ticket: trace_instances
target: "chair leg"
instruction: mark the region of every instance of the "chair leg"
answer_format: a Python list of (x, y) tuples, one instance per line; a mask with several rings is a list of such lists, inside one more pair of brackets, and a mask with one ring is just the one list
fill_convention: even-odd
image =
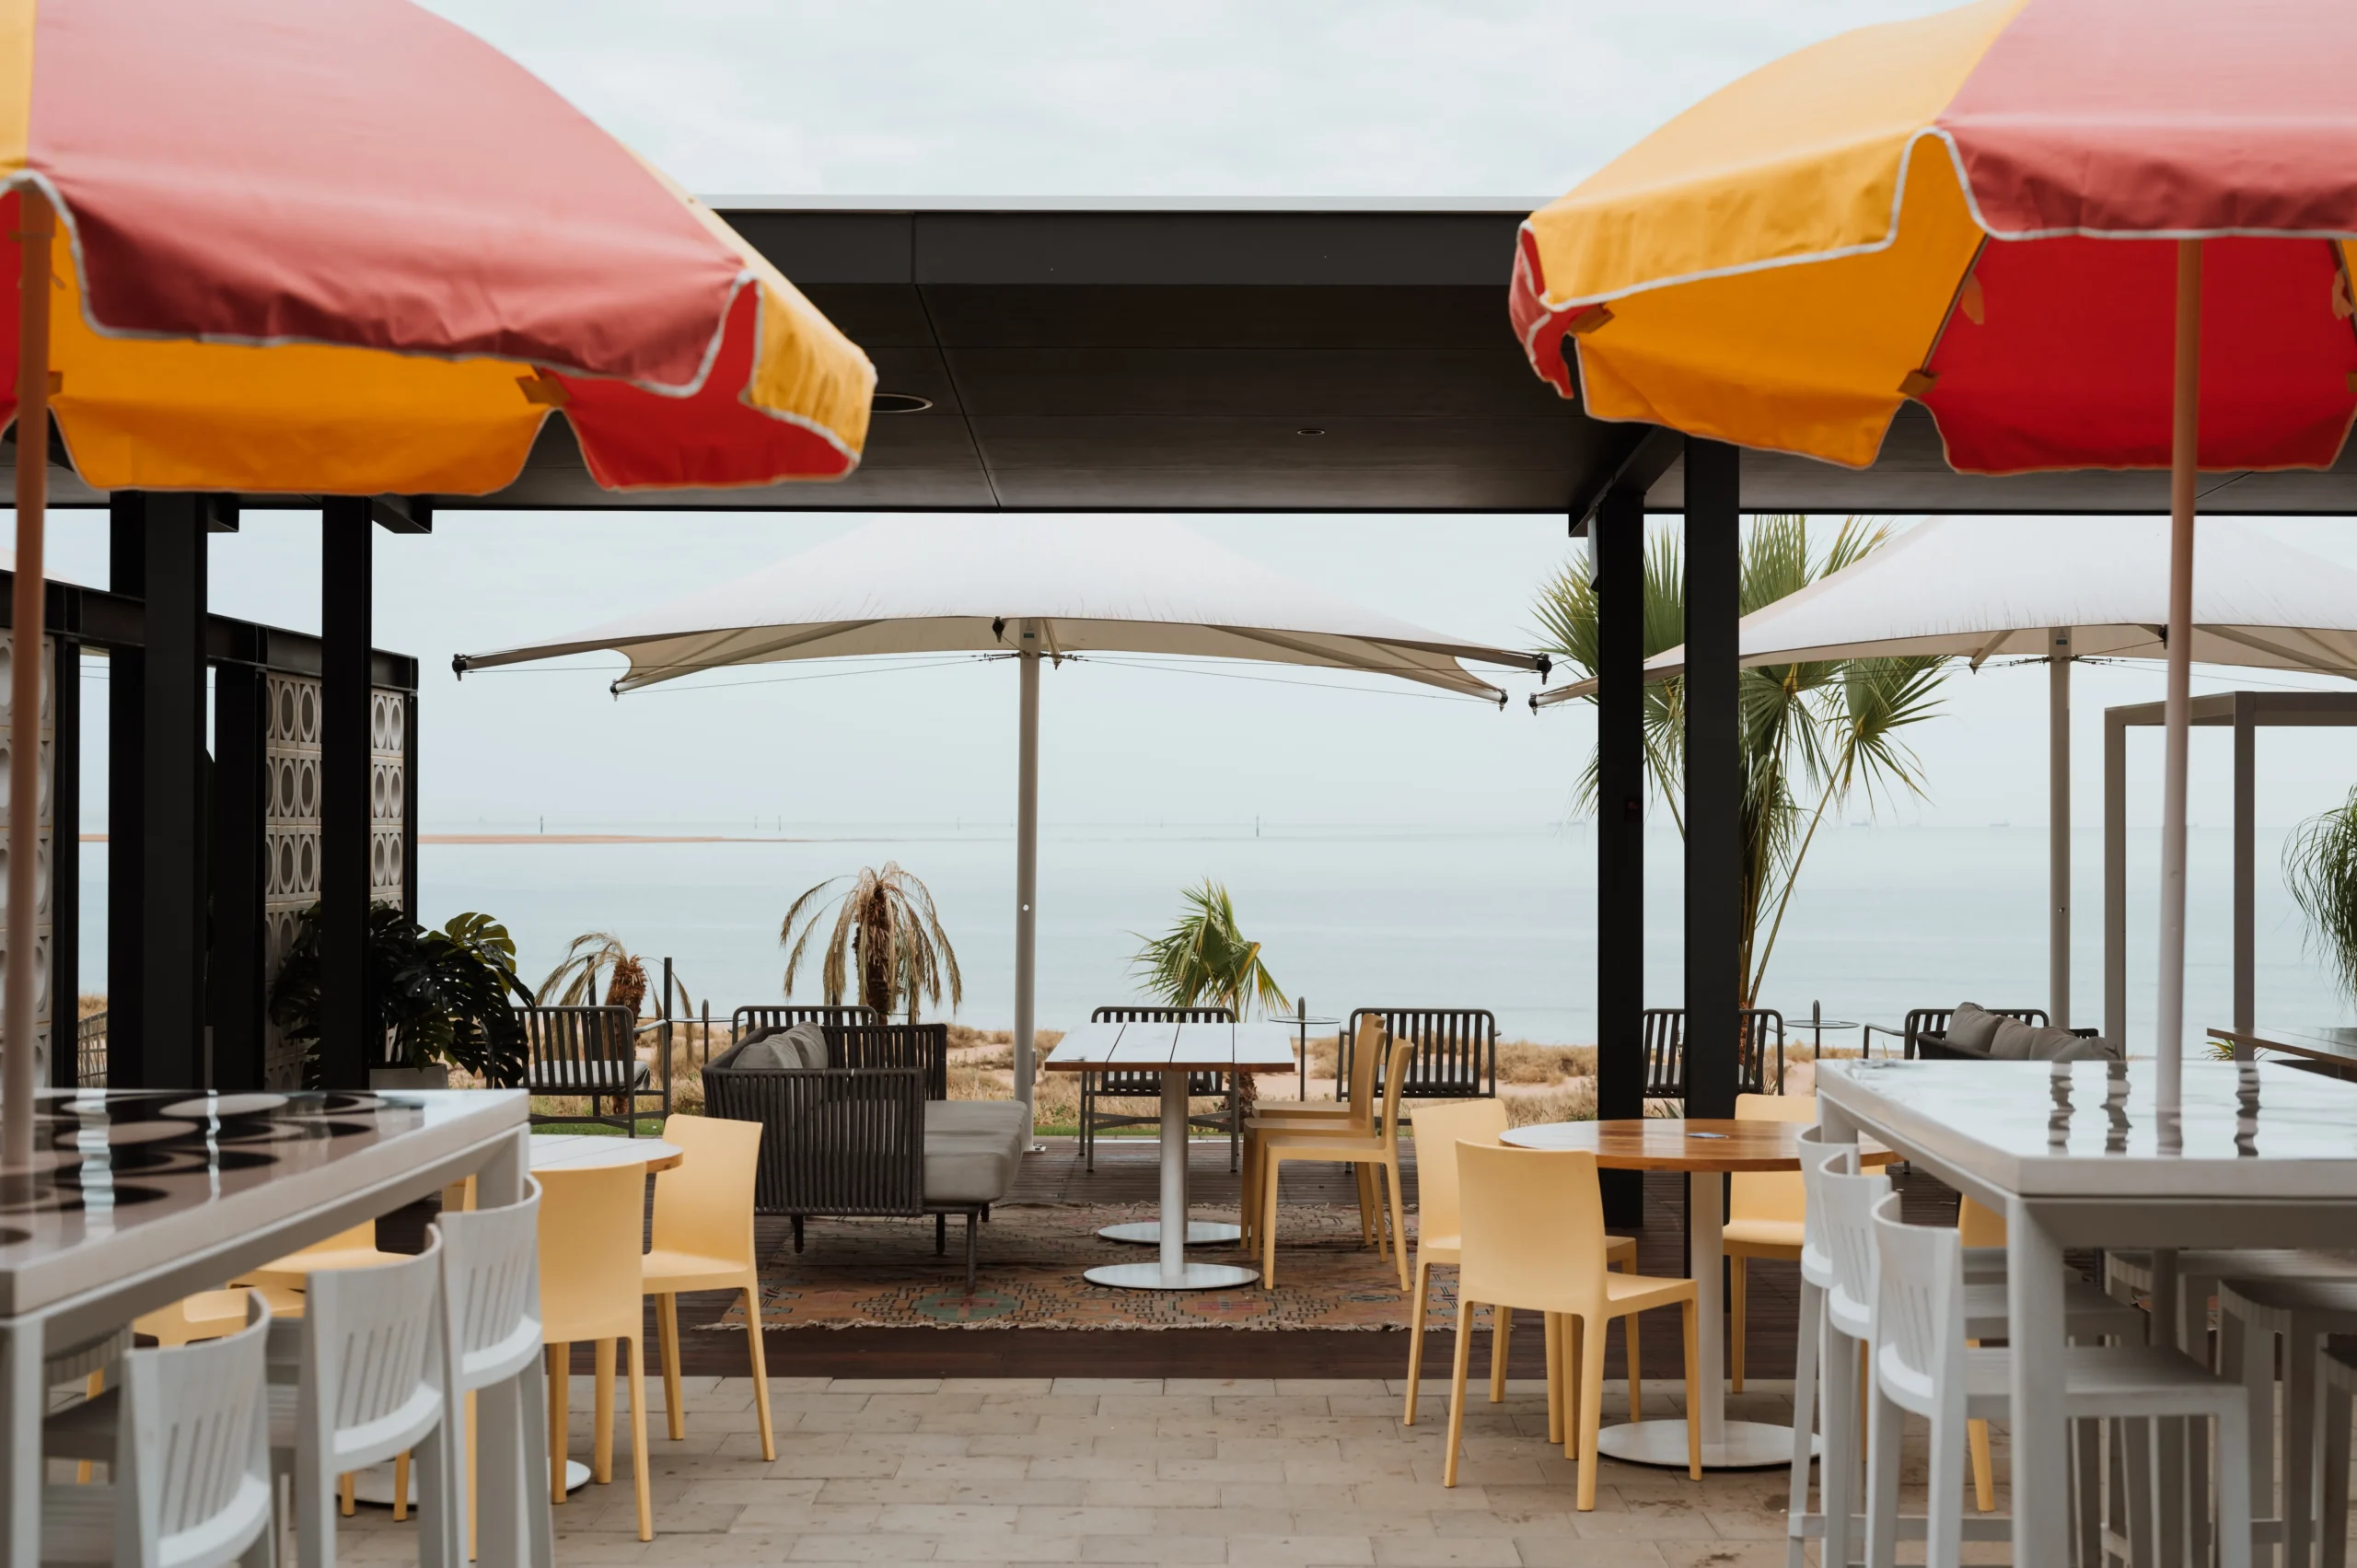
[(2285, 1563), (2305, 1565), (2310, 1562), (2315, 1528), (2316, 1423), (2319, 1336), (2295, 1319), (2292, 1330), (2283, 1336), (2282, 1423)]
[(1400, 1174), (1396, 1161), (1387, 1161), (1383, 1167), (1386, 1180), (1392, 1253), (1397, 1268), (1400, 1290), (1407, 1290), (1410, 1283), (1407, 1255), (1404, 1249), (1404, 1217)]
[[(394, 1483), (392, 1510), (395, 1522), (405, 1522), (408, 1515), (408, 1496), (410, 1489), (412, 1453), (408, 1450), (404, 1450), (394, 1458)], [(351, 1498), (351, 1480), (346, 1477), (346, 1498)]]
[(645, 1414), (644, 1348), (642, 1337), (634, 1335), (622, 1342), (629, 1354), (629, 1387), (634, 1486), (639, 1539), (645, 1542), (653, 1539), (648, 1446)]
[(793, 1250), (798, 1255), (804, 1249), (804, 1215), (795, 1214), (791, 1220)]
[(1747, 1318), (1747, 1258), (1739, 1252), (1727, 1255), (1730, 1316), (1728, 1349), (1728, 1361), (1732, 1392), (1739, 1394), (1744, 1391)]
[(1968, 1423), (1968, 1441), (1977, 1511), (1985, 1514), (1994, 1512), (1993, 1474), (1989, 1424), (1986, 1420), (1975, 1419)]
[[(1562, 1444), (1568, 1418), (1567, 1369), (1569, 1362), (1563, 1352), (1563, 1319), (1562, 1315), (1541, 1312), (1540, 1329), (1544, 1353), (1543, 1367), (1548, 1397), (1548, 1435), (1550, 1444)], [(1511, 1321), (1511, 1309), (1493, 1305), (1492, 1308), (1493, 1324), (1501, 1318)]]
[(1623, 1318), (1631, 1415), (1631, 1423), (1642, 1419), (1642, 1375), (1640, 1314), (1631, 1313)]
[(592, 1414), (592, 1479), (598, 1485), (610, 1484), (611, 1480), (614, 1423), (616, 1339), (601, 1339), (593, 1342), (595, 1402)]
[(1952, 1419), (1935, 1420), (1930, 1424), (1930, 1470), (1927, 1503), (1926, 1564), (1950, 1568), (1960, 1562), (1965, 1471), (1964, 1456), (1956, 1452), (1957, 1423)]
[(765, 1461), (774, 1462), (776, 1449), (766, 1363), (763, 1330), (760, 1315), (758, 1284), (756, 1281), (748, 1284), (744, 1292), (749, 1325), (749, 1357), (762, 1453)]
[(2321, 1523), (2321, 1562), (2324, 1568), (2346, 1568), (2351, 1449), (2351, 1402), (2349, 1390), (2336, 1383), (2327, 1383), (2321, 1390), (2321, 1446), (2323, 1483), (2320, 1503)]
[(1352, 1167), (1361, 1221), (1361, 1245), (1376, 1247), (1380, 1258), (1381, 1239), (1376, 1229), (1376, 1197), (1373, 1190), (1371, 1167), (1353, 1162)]
[(1562, 1442), (1565, 1460), (1577, 1463), (1579, 1446), (1579, 1412), (1582, 1408), (1585, 1381), (1582, 1376), (1585, 1329), (1585, 1320), (1570, 1314), (1558, 1314), (1541, 1320), (1549, 1323), (1555, 1345), (1560, 1348), (1562, 1376), (1564, 1390), (1562, 1431), (1554, 1435)]
[(2233, 1462), (2233, 1457), (2244, 1451), (2250, 1439), (2249, 1428), (2236, 1411), (2222, 1410), (2217, 1418), (2217, 1526), (2216, 1534), (2218, 1568), (2251, 1568), (2253, 1495), (2245, 1467)]
[[(1687, 1419), (1685, 1425), (1688, 1437), (1689, 1479), (1698, 1481), (1701, 1480), (1701, 1390), (1698, 1379), (1699, 1355), (1697, 1303), (1690, 1298), (1682, 1303), (1683, 1343)], [(1601, 1355), (1599, 1351), (1597, 1361), (1600, 1377)]]
[(347, 1472), (341, 1475), (338, 1481), (338, 1494), (339, 1513), (345, 1517), (353, 1517), (356, 1511), (354, 1483), (353, 1475)]
[(970, 1299), (975, 1293), (976, 1279), (979, 1212), (970, 1210), (966, 1215), (964, 1260), (965, 1268), (965, 1295)]
[[(1904, 1423), (1903, 1411), (1875, 1390), (1872, 1395), (1866, 1427), (1867, 1452), (1866, 1562), (1873, 1568), (1887, 1568), (1896, 1562), (1898, 1477)], [(1953, 1568), (1953, 1556), (1945, 1562), (1935, 1555), (1927, 1558), (1928, 1568)], [(1832, 1503), (1829, 1495), (1828, 1515), (1830, 1528)]]
[(1576, 1507), (1582, 1513), (1595, 1510), (1598, 1464), (1597, 1449), (1601, 1415), (1606, 1323), (1589, 1324), (1584, 1319), (1573, 1319), (1578, 1326), (1579, 1361), (1579, 1396), (1578, 1410), (1579, 1467)]
[(1233, 1175), (1239, 1170), (1241, 1126), (1242, 1128), (1240, 1086), (1237, 1075), (1231, 1075), (1228, 1089), (1226, 1115), (1230, 1144), (1230, 1170)]
[(1788, 1491), (1787, 1568), (1804, 1568), (1805, 1538), (1798, 1532), (1797, 1523), (1807, 1511), (1810, 1485), (1812, 1437), (1816, 1418), (1817, 1365), (1823, 1307), (1822, 1288), (1802, 1278), (1794, 1384), (1793, 1446)]
[(1826, 1328), (1820, 1353), (1821, 1398), (1819, 1414), (1822, 1446), (1819, 1471), (1820, 1507), (1824, 1517), (1823, 1563), (1849, 1563), (1852, 1549), (1851, 1519), (1856, 1504), (1864, 1432), (1859, 1423), (1859, 1362), (1855, 1341)]
[(1422, 1368), (1431, 1263), (1420, 1253), (1415, 1265), (1412, 1297), (1410, 1350), (1402, 1425), (1412, 1426), (1415, 1423)]
[(470, 1562), (479, 1557), (480, 1464), (478, 1458), (478, 1393), (470, 1390), (464, 1400), (464, 1455), (466, 1469), (464, 1495), (467, 1527), (466, 1559)]
[(1469, 1330), (1472, 1304), (1466, 1299), (1460, 1287), (1457, 1308), (1446, 1434), (1446, 1453), (1444, 1470), (1444, 1487), (1453, 1488), (1457, 1485), (1466, 1401), (1470, 1343)]
[(1261, 1156), (1261, 1182), (1260, 1227), (1262, 1256), (1261, 1282), (1265, 1289), (1273, 1289), (1275, 1267), (1276, 1215), (1282, 1161), (1264, 1147)]
[(566, 1471), (569, 1461), (569, 1390), (570, 1344), (552, 1344), (546, 1348), (548, 1393), (548, 1444), (552, 1505), (561, 1505), (567, 1500)]
[(946, 1256), (946, 1212), (935, 1214), (936, 1230), (935, 1242), (936, 1256)]
[(1492, 1309), (1492, 1330), (1489, 1397), (1491, 1404), (1502, 1403), (1504, 1399), (1509, 1360), (1513, 1317), (1512, 1309), (1504, 1306), (1493, 1306)]
[[(685, 1434), (676, 1293), (660, 1293), (656, 1298), (656, 1318), (668, 1439), (683, 1441)], [(749, 1332), (759, 1335), (758, 1320), (750, 1325)]]

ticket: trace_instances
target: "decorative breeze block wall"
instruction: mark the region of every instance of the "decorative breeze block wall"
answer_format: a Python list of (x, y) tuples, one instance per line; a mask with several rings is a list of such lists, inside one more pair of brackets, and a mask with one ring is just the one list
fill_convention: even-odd
[(405, 905), (404, 842), (406, 814), (406, 694), (378, 687), (372, 691), (371, 720), (371, 783), (370, 901)]
[[(264, 972), (273, 983), (298, 929), (300, 913), (319, 900), (320, 886), (320, 845), (321, 683), (314, 678), (273, 673), (268, 677), (269, 719), (265, 750), (269, 793), (265, 830), (267, 862), (264, 900)], [(264, 1081), (273, 1090), (301, 1086), (302, 1048), (286, 1040), (275, 1022), (265, 1025)]]
[[(55, 824), (53, 807), (55, 644), (51, 638), (42, 640), (41, 709), (33, 728), (40, 761), (39, 797), (35, 804), (39, 831), (36, 878), (37, 936), (34, 966), (37, 981), (35, 1005), (37, 1054), (36, 1082), (48, 1083), (52, 1034), (52, 960), (54, 905), (52, 877)], [(14, 651), (13, 633), (0, 629), (0, 889), (5, 889), (6, 869), (6, 830), (17, 803), (8, 797), (6, 784), (9, 763), (19, 738), (10, 701)], [(6, 922), (0, 922), (0, 1000), (5, 998)]]

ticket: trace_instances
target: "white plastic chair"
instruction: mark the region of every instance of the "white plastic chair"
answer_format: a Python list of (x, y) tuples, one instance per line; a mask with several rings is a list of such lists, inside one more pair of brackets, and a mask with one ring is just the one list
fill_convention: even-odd
[[(1855, 1145), (1829, 1145), (1807, 1189), (1807, 1214), (1821, 1246), (1828, 1279), (1823, 1288), (1819, 1418), (1824, 1429), (1820, 1442), (1820, 1495), (1823, 1518), (1822, 1562), (1842, 1564), (1852, 1562), (1864, 1437), (1859, 1423), (1861, 1347), (1871, 1341), (1874, 1298), (1874, 1258), (1871, 1237), (1871, 1211), (1892, 1191), (1887, 1174), (1854, 1172)], [(1805, 1268), (1811, 1247), (1804, 1237)], [(1796, 1549), (1797, 1541), (1788, 1541), (1788, 1554)]]
[(1810, 1474), (1817, 1414), (1819, 1360), (1825, 1334), (1825, 1300), (1833, 1277), (1832, 1261), (1826, 1249), (1818, 1210), (1817, 1188), (1823, 1169), (1829, 1166), (1845, 1173), (1855, 1162), (1855, 1144), (1824, 1144), (1819, 1127), (1811, 1126), (1799, 1132), (1801, 1177), (1805, 1196), (1800, 1270), (1801, 1283), (1794, 1388), (1794, 1442), (1788, 1504), (1788, 1568), (1802, 1568), (1812, 1519), (1822, 1528), (1822, 1516), (1808, 1513)]
[(2351, 1488), (2352, 1396), (2357, 1396), (2357, 1363), (2345, 1353), (2328, 1351), (2321, 1357), (2321, 1436), (2322, 1475), (2320, 1568), (2344, 1568), (2348, 1561), (2348, 1521)]
[(445, 1568), (455, 1540), (450, 1481), (454, 1470), (445, 1436), (442, 1237), (431, 1230), (421, 1254), (374, 1267), (327, 1270), (308, 1276), (304, 1318), (273, 1335), (273, 1360), (283, 1373), (290, 1339), (295, 1382), (272, 1387), (270, 1443), (274, 1468), (293, 1475), (298, 1555), (306, 1568), (331, 1568), (335, 1555), (338, 1477), (414, 1450), (421, 1506), (417, 1539), (421, 1568)]
[[(2357, 1278), (2225, 1278), (2218, 1286), (2220, 1374), (2242, 1386), (2252, 1433), (2247, 1466), (2254, 1495), (2268, 1516), (2259, 1521), (2258, 1536), (2283, 1544), (2283, 1562), (2305, 1568), (2329, 1521), (2319, 1517), (2319, 1461), (2323, 1448), (2317, 1442), (2320, 1354), (2326, 1336), (2357, 1333)], [(2276, 1497), (2276, 1341), (2282, 1339), (2282, 1501)]]
[(265, 1354), (271, 1314), (265, 1302), (252, 1298), (244, 1330), (206, 1342), (125, 1353), (120, 1362), (116, 1389), (61, 1414), (58, 1423), (94, 1434), (111, 1427), (111, 1476), (107, 1483), (46, 1487), (41, 1492), (43, 1562), (109, 1563), (129, 1568), (204, 1568), (235, 1562), (266, 1565), (273, 1561), (273, 1482), (266, 1440)]
[[(1871, 1214), (1875, 1258), (1875, 1298), (1868, 1451), (1867, 1562), (1870, 1568), (1889, 1568), (1896, 1561), (1900, 1442), (1907, 1412), (1924, 1417), (1931, 1426), (1926, 1568), (1952, 1568), (1959, 1562), (1964, 1528), (1964, 1459), (1968, 1419), (2005, 1419), (2010, 1407), (2011, 1349), (1968, 1348), (1962, 1248), (1953, 1228), (1905, 1225), (1895, 1195), (1879, 1200)], [(2209, 1418), (2217, 1422), (2220, 1453), (2241, 1453), (2248, 1433), (2241, 1390), (2172, 1352), (2146, 1346), (2073, 1344), (2064, 1352), (2064, 1411), (2069, 1419)], [(2224, 1464), (2217, 1476), (2219, 1568), (2248, 1568), (2251, 1550), (2249, 1473), (2241, 1465)]]
[[(528, 1180), (527, 1196), (517, 1203), (492, 1210), (446, 1211), (434, 1223), (441, 1240), (444, 1431), (466, 1433), (466, 1444), (444, 1446), (467, 1469), (463, 1482), (453, 1477), (450, 1495), (465, 1497), (467, 1553), (471, 1559), (481, 1539), (492, 1542), (491, 1563), (526, 1562), (544, 1568), (552, 1562), (552, 1528), (541, 1478), (548, 1474), (546, 1402), (540, 1378), (542, 1336), (538, 1282), (539, 1183)], [(457, 1556), (456, 1512), (447, 1551)]]

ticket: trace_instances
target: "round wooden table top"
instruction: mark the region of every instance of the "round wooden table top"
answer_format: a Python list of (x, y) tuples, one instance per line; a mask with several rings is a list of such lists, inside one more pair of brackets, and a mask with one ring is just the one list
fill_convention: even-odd
[(529, 1167), (534, 1171), (609, 1167), (621, 1165), (641, 1165), (651, 1173), (673, 1169), (684, 1162), (684, 1151), (659, 1139), (584, 1134), (535, 1134), (529, 1136)]
[[(1503, 1141), (1513, 1146), (1548, 1150), (1583, 1150), (1596, 1154), (1599, 1167), (1713, 1172), (1799, 1170), (1799, 1133), (1809, 1124), (1771, 1121), (1650, 1118), (1643, 1120), (1567, 1121), (1513, 1129), (1503, 1134)], [(1887, 1164), (1897, 1158), (1893, 1152), (1868, 1142), (1860, 1145), (1863, 1164)]]

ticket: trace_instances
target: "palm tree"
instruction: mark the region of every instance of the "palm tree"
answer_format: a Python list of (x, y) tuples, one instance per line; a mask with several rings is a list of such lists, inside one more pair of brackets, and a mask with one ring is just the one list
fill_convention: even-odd
[[(791, 905), (781, 926), (780, 946), (790, 947), (784, 980), (784, 994), (791, 996), (798, 967), (829, 904), (840, 906), (820, 960), (826, 1003), (840, 1005), (850, 987), (848, 975), (856, 968), (859, 1000), (884, 1017), (904, 1009), (909, 1022), (916, 1023), (919, 998), (938, 1006), (946, 981), (952, 1009), (962, 1002), (962, 981), (954, 952), (925, 885), (889, 861), (880, 871), (864, 867), (855, 877), (833, 877), (805, 891)], [(830, 897), (829, 890), (847, 881), (851, 887)]]
[(1132, 962), (1146, 992), (1170, 1006), (1223, 1005), (1239, 1019), (1256, 999), (1266, 1013), (1283, 1009), (1289, 1003), (1260, 958), (1261, 945), (1242, 936), (1230, 896), (1223, 886), (1207, 878), (1201, 886), (1182, 891), (1189, 911), (1167, 935), (1154, 939), (1133, 933), (1144, 944)]
[(648, 989), (645, 962), (612, 933), (596, 932), (576, 935), (562, 958), (543, 981), (532, 998), (536, 1005), (585, 1005), (598, 1003), (601, 976), (605, 981), (603, 1003), (608, 1005), (626, 1005), (636, 1016)]
[[(1826, 813), (1863, 791), (1870, 807), (1885, 792), (1923, 793), (1921, 764), (1897, 733), (1937, 712), (1934, 692), (1946, 675), (1945, 657), (1843, 659), (1746, 669), (1738, 685), (1744, 853), (1738, 883), (1745, 1007), (1756, 1006), (1774, 944), (1805, 858)], [(1741, 563), (1740, 610), (1746, 616), (1862, 559), (1887, 540), (1887, 528), (1847, 518), (1822, 556), (1812, 553), (1805, 517), (1760, 517), (1747, 533)], [(1542, 587), (1535, 608), (1547, 649), (1592, 679), (1596, 669), (1596, 601), (1585, 572), (1568, 566)], [(1647, 772), (1682, 834), (1685, 693), (1682, 677), (1646, 685), (1643, 730)], [(1684, 641), (1684, 579), (1677, 538), (1663, 532), (1647, 541), (1643, 616), (1647, 659)], [(1593, 756), (1578, 785), (1579, 807), (1593, 806), (1597, 784)]]
[(2300, 824), (2286, 840), (2283, 854), (2284, 877), (2311, 927), (2311, 939), (2319, 944), (2339, 984), (2352, 997), (2357, 997), (2357, 789), (2352, 789), (2347, 802)]

